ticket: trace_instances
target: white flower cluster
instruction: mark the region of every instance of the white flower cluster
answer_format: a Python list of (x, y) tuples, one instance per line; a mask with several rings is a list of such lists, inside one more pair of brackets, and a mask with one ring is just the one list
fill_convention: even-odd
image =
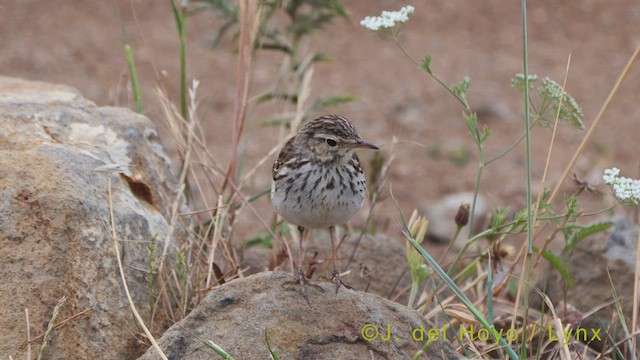
[(383, 11), (380, 16), (367, 16), (359, 23), (363, 26), (373, 31), (377, 31), (383, 28), (393, 28), (396, 24), (401, 23), (406, 23), (408, 20), (410, 15), (414, 14), (414, 7), (409, 5), (409, 6), (402, 7), (399, 11)]
[[(520, 73), (516, 74), (515, 78), (512, 79), (512, 87), (517, 89), (521, 91), (524, 91), (525, 85), (525, 78), (524, 74)], [(528, 80), (529, 88), (531, 89), (535, 86), (535, 82), (538, 80), (538, 76), (534, 74), (529, 74), (528, 76)]]
[(560, 110), (560, 119), (570, 121), (577, 127), (584, 130), (584, 125), (582, 121), (583, 114), (581, 109), (573, 97), (572, 97), (556, 82), (547, 77), (542, 80), (542, 84), (538, 89), (538, 93), (541, 98), (545, 98), (553, 101), (552, 109), (555, 114), (558, 110), (557, 106), (562, 102), (562, 106)]
[(623, 203), (636, 206), (640, 204), (640, 180), (637, 180), (619, 176), (621, 169), (615, 168), (604, 170), (603, 179), (604, 183), (612, 187), (615, 197)]

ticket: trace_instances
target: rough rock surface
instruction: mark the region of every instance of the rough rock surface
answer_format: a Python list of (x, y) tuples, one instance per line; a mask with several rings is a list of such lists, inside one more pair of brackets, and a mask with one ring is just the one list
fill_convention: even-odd
[[(272, 350), (282, 359), (410, 359), (425, 342), (413, 340), (412, 331), (422, 326), (426, 331), (435, 327), (416, 313), (400, 305), (374, 295), (347, 289), (342, 286), (336, 295), (334, 283), (317, 282), (323, 291), (307, 285), (304, 290), (299, 285), (283, 286), (287, 281), (295, 280), (291, 274), (282, 272), (263, 272), (246, 278), (234, 280), (214, 289), (187, 317), (167, 330), (158, 342), (168, 358), (179, 359), (211, 359), (217, 356), (202, 341), (212, 341), (236, 359), (270, 359), (265, 339), (265, 330)], [(448, 342), (440, 339), (430, 344), (420, 359), (461, 359)], [(151, 348), (139, 359), (143, 360), (160, 359), (155, 350)], [(387, 337), (387, 325), (391, 325), (391, 341), (383, 341), (382, 336)]]
[[(343, 270), (349, 273), (343, 276), (343, 281), (355, 290), (364, 291), (405, 304), (408, 297), (408, 289), (411, 284), (411, 277), (407, 268), (407, 264), (405, 246), (396, 239), (381, 234), (374, 236), (364, 235), (360, 241), (352, 262), (346, 270), (345, 268), (356, 244), (359, 236), (354, 234), (346, 237), (339, 249), (339, 264)], [(331, 277), (332, 266), (330, 242), (327, 231), (322, 231), (320, 236), (305, 243), (305, 266), (311, 263), (314, 253), (318, 253), (316, 260), (323, 263), (317, 265), (313, 277), (320, 276)], [(245, 251), (244, 262), (249, 268), (246, 274), (254, 274), (268, 269), (268, 263), (271, 256), (271, 250), (257, 247), (252, 247)], [(285, 260), (277, 269), (290, 272), (289, 261)], [(290, 250), (297, 256), (297, 244), (290, 244), (294, 247)]]
[[(633, 307), (633, 297), (635, 266), (635, 258), (639, 227), (633, 224), (626, 218), (612, 220), (616, 223), (609, 235), (600, 232), (581, 241), (570, 256), (562, 255), (562, 259), (570, 270), (574, 285), (572, 288), (567, 288), (563, 279), (556, 270), (547, 265), (547, 270), (543, 272), (549, 276), (539, 285), (556, 305), (566, 302), (569, 313), (563, 314), (563, 307), (557, 308), (561, 313), (572, 325), (590, 329), (599, 329), (608, 324), (613, 317), (618, 318), (612, 293), (612, 282), (616, 289), (626, 319), (631, 319)], [(533, 306), (539, 308), (540, 298), (534, 297), (535, 302)], [(600, 334), (606, 333), (604, 328)]]
[[(116, 233), (129, 287), (139, 312), (148, 320), (150, 295), (147, 286), (147, 253), (153, 238), (157, 243), (156, 254), (163, 251), (165, 238), (170, 252), (175, 248), (175, 239), (185, 237), (185, 228), (178, 223), (173, 236), (167, 236), (170, 211), (178, 186), (153, 125), (144, 117), (122, 108), (100, 107), (81, 97), (77, 91), (69, 87), (0, 77), (0, 247), (4, 255), (0, 258), (0, 358), (23, 358), (26, 350), (27, 330), (24, 311), (28, 308), (31, 339), (43, 335), (57, 301), (64, 296), (68, 297), (57, 318), (56, 323), (80, 314), (53, 331), (44, 357), (48, 359), (76, 359), (90, 357), (110, 359), (134, 358), (145, 350), (136, 336), (140, 331), (129, 308), (120, 278), (110, 224), (108, 183), (111, 179)], [(32, 343), (33, 350), (39, 348), (41, 339)], [(162, 325), (156, 325), (155, 332), (162, 331)]]

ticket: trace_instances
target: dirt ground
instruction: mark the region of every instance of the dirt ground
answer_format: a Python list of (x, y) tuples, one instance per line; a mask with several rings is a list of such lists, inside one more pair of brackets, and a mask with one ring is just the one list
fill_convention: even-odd
[[(389, 179), (402, 210), (407, 214), (450, 193), (473, 190), (477, 165), (477, 153), (461, 118), (462, 107), (439, 86), (410, 63), (394, 44), (361, 27), (358, 22), (366, 15), (377, 15), (383, 10), (397, 10), (406, 3), (387, 0), (344, 1), (353, 20), (337, 20), (325, 30), (315, 34), (306, 48), (330, 55), (334, 61), (316, 66), (312, 86), (311, 99), (330, 94), (353, 94), (361, 100), (326, 111), (345, 115), (356, 124), (364, 138), (388, 151), (394, 134), (400, 141)], [(71, 85), (100, 105), (134, 106), (124, 85), (128, 74), (123, 48), (125, 31), (135, 53), (143, 89), (146, 116), (163, 127), (155, 93), (155, 71), (166, 70), (173, 97), (178, 91), (178, 41), (174, 20), (167, 2), (147, 0), (91, 1), (9, 1), (0, 2), (0, 75)], [(518, 92), (510, 88), (510, 79), (522, 70), (521, 2), (497, 0), (471, 1), (414, 1), (415, 13), (403, 28), (402, 42), (414, 57), (433, 56), (432, 69), (448, 83), (458, 82), (464, 75), (473, 79), (468, 101), (492, 131), (485, 148), (488, 159), (515, 141), (523, 131), (523, 104)], [(562, 82), (569, 53), (572, 59), (566, 88), (583, 108), (585, 125), (590, 127), (630, 56), (640, 43), (640, 4), (631, 0), (545, 0), (528, 2), (530, 72)], [(207, 11), (188, 19), (188, 78), (201, 81), (199, 96), (209, 108), (202, 125), (209, 130), (209, 146), (221, 165), (227, 162), (232, 123), (236, 57), (229, 39), (213, 49), (207, 45), (222, 22)], [(636, 63), (574, 170), (579, 177), (598, 186), (605, 194), (584, 196), (586, 210), (595, 210), (612, 201), (600, 180), (604, 168), (619, 166), (625, 176), (640, 178), (640, 163), (637, 154), (640, 82), (640, 65)], [(496, 206), (522, 207), (525, 196), (525, 159), (521, 145), (514, 152), (486, 168), (480, 191)], [(247, 146), (249, 167), (277, 143), (276, 130), (260, 126), (261, 121), (286, 109), (281, 103), (259, 107), (251, 113), (249, 129), (253, 141)], [(554, 186), (585, 133), (566, 126), (559, 128), (548, 174), (547, 187)], [(281, 58), (279, 54), (264, 52), (256, 61), (251, 97), (273, 88)], [(551, 131), (535, 127), (533, 134), (533, 178), (536, 189), (543, 173)], [(269, 187), (271, 160), (261, 167), (246, 192), (250, 195)], [(379, 209), (379, 220), (389, 219), (391, 235), (399, 233), (397, 210), (389, 199)], [(259, 230), (250, 212), (242, 213), (243, 236), (250, 236)], [(266, 198), (257, 206), (264, 211), (271, 211)], [(165, 138), (168, 149), (173, 149), (170, 138)], [(574, 188), (569, 180), (564, 188)]]

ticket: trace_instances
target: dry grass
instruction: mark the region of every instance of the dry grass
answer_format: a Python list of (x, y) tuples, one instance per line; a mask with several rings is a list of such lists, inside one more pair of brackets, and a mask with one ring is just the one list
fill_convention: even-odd
[[(283, 138), (240, 176), (242, 144), (248, 117), (252, 114), (253, 99), (250, 90), (254, 52), (253, 48), (262, 14), (257, 1), (240, 1), (240, 31), (236, 72), (237, 77), (231, 155), (227, 164), (220, 164), (208, 149), (205, 132), (198, 117), (197, 82), (190, 89), (189, 119), (184, 119), (159, 85), (158, 96), (166, 124), (177, 147), (181, 165), (179, 180), (182, 188), (171, 207), (171, 227), (163, 242), (164, 246), (156, 273), (159, 292), (151, 321), (158, 309), (163, 309), (172, 323), (186, 316), (211, 289), (244, 274), (238, 256), (239, 240), (233, 237), (238, 214), (244, 209), (248, 209), (259, 225), (273, 240), (273, 266), (282, 246), (290, 254), (288, 238), (281, 233), (275, 218), (267, 219), (252, 206), (252, 197), (243, 190), (260, 168), (269, 162), (289, 135), (295, 133), (306, 115), (313, 70), (313, 66), (304, 66), (300, 75), (301, 85), (297, 90), (298, 101), (288, 114), (293, 114), (290, 128), (281, 132)], [(514, 329), (518, 336), (507, 339), (514, 350), (525, 346), (532, 357), (569, 359), (586, 357), (611, 358), (619, 343), (599, 353), (566, 336), (570, 324), (554, 309), (558, 306), (536, 288), (532, 277), (521, 275), (533, 273), (540, 266), (541, 255), (529, 254), (526, 242), (521, 246), (508, 269), (502, 272), (498, 283), (492, 284), (497, 270), (514, 252), (501, 242), (514, 234), (503, 234), (478, 255), (465, 258), (466, 264), (452, 276), (458, 287), (483, 314), (488, 314), (491, 323), (504, 330)], [(416, 298), (415, 308), (429, 319), (445, 318), (449, 327), (479, 325), (472, 313), (451, 291), (450, 285), (422, 291)], [(548, 201), (552, 203), (581, 153), (638, 56), (639, 48), (631, 58), (564, 172)], [(465, 346), (475, 358), (505, 358), (505, 351), (490, 340), (486, 341), (464, 332), (457, 342), (460, 352)], [(188, 218), (195, 228), (187, 243), (180, 244), (180, 259), (171, 259), (168, 249), (174, 226), (182, 218)], [(372, 205), (361, 237), (375, 218), (375, 209), (387, 189), (385, 185), (394, 156), (392, 152), (382, 168), (371, 201)], [(556, 235), (561, 232), (567, 221), (557, 223), (550, 233), (542, 232), (548, 224), (534, 216), (533, 238), (545, 250)], [(524, 289), (532, 289), (540, 295), (545, 305), (544, 309), (531, 308), (522, 300), (530, 294)], [(555, 129), (533, 214), (538, 214), (555, 136)], [(201, 204), (201, 209), (184, 215), (178, 212), (183, 194), (190, 204)], [(634, 310), (638, 304), (639, 263), (636, 273)], [(637, 311), (633, 312), (630, 334), (637, 334)], [(509, 282), (516, 280), (518, 285), (515, 294), (509, 287)], [(161, 352), (141, 322), (149, 341)], [(630, 351), (635, 354), (635, 336)], [(467, 242), (474, 242), (482, 237), (478, 235)], [(296, 231), (291, 231), (290, 237), (296, 237)], [(530, 261), (533, 265), (530, 270), (526, 266)]]

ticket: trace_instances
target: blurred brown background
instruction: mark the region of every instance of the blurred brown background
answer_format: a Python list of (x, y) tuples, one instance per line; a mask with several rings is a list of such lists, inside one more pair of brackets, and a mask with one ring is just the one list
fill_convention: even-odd
[[(332, 57), (334, 61), (315, 66), (311, 99), (330, 94), (358, 95), (360, 101), (327, 110), (350, 117), (365, 138), (388, 151), (393, 135), (398, 136), (397, 156), (390, 175), (394, 193), (405, 213), (445, 195), (474, 189), (477, 153), (461, 118), (462, 108), (450, 95), (408, 61), (394, 44), (358, 25), (365, 15), (377, 15), (383, 10), (397, 10), (407, 3), (381, 0), (344, 1), (352, 20), (336, 19), (329, 27), (316, 33), (306, 46), (311, 51), (320, 51)], [(163, 128), (155, 91), (155, 71), (167, 71), (172, 96), (177, 103), (179, 68), (179, 45), (175, 23), (168, 2), (147, 0), (91, 1), (56, 0), (52, 1), (9, 0), (0, 2), (0, 75), (71, 85), (98, 104), (135, 107), (127, 89), (128, 71), (124, 54), (124, 28), (133, 48), (144, 93), (145, 114)], [(414, 2), (415, 13), (403, 28), (402, 42), (415, 58), (433, 55), (432, 69), (448, 83), (457, 83), (464, 75), (473, 79), (468, 98), (473, 109), (479, 113), (480, 121), (490, 127), (491, 135), (486, 146), (487, 159), (514, 142), (523, 131), (523, 104), (520, 93), (510, 88), (510, 79), (522, 70), (521, 2), (497, 0), (471, 1), (451, 0)], [(573, 54), (566, 88), (582, 107), (588, 129), (634, 49), (640, 44), (640, 2), (629, 0), (545, 0), (528, 2), (530, 72), (562, 83), (568, 55)], [(221, 22), (212, 12), (205, 12), (188, 19), (187, 78), (200, 80), (199, 96), (212, 151), (223, 165), (229, 153), (235, 86), (235, 47), (229, 35), (215, 49), (208, 46)], [(600, 184), (603, 169), (618, 165), (626, 176), (640, 178), (640, 161), (637, 155), (640, 117), (640, 65), (636, 64), (574, 170), (579, 177), (601, 187), (604, 195), (585, 195), (585, 204), (596, 210), (611, 200), (608, 189)], [(496, 206), (520, 207), (524, 202), (524, 157), (522, 144), (511, 154), (486, 168), (480, 191)], [(250, 112), (248, 130), (252, 140), (247, 146), (248, 168), (276, 145), (278, 130), (261, 126), (261, 121), (284, 110), (285, 104), (269, 103)], [(556, 136), (547, 186), (553, 187), (585, 133), (563, 125)], [(272, 89), (282, 60), (280, 53), (262, 51), (256, 61), (250, 97)], [(533, 134), (533, 178), (536, 190), (543, 171), (552, 131), (535, 127)], [(247, 192), (250, 196), (270, 186), (270, 160), (258, 170)], [(397, 212), (391, 200), (385, 201), (378, 216), (389, 219), (396, 233)], [(251, 229), (253, 220), (248, 210), (242, 221)], [(265, 197), (258, 207), (271, 212)], [(166, 138), (167, 148), (172, 149), (172, 139)], [(570, 191), (574, 185), (568, 180), (565, 188)]]

